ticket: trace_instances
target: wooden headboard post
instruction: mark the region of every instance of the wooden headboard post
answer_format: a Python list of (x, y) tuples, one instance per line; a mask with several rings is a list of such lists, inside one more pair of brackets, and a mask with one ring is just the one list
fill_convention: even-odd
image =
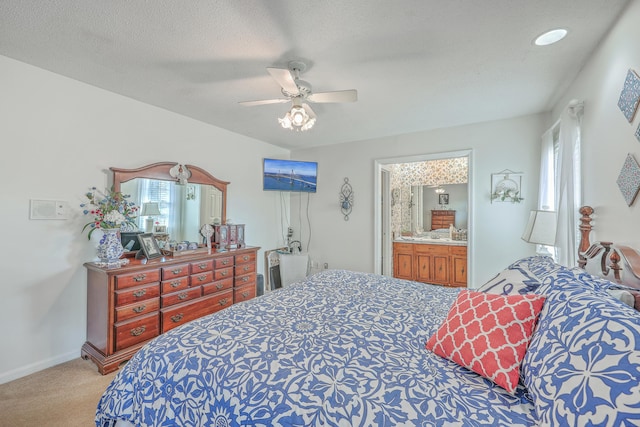
[[(604, 241), (590, 243), (590, 233), (593, 228), (591, 224), (594, 209), (589, 206), (584, 206), (579, 209), (581, 215), (579, 227), (581, 234), (578, 255), (578, 264), (580, 268), (587, 270), (601, 270), (597, 275), (638, 290), (628, 290), (635, 298), (635, 308), (640, 312), (640, 253), (631, 247)], [(613, 278), (608, 277), (613, 271)], [(591, 259), (595, 261), (588, 264)]]
[(578, 250), (578, 264), (580, 268), (584, 268), (587, 262), (587, 258), (584, 254), (589, 248), (591, 246), (589, 238), (590, 233), (592, 229), (591, 221), (592, 221), (591, 215), (594, 213), (594, 209), (589, 206), (583, 206), (578, 210), (581, 215), (579, 229), (581, 233), (581, 238)]

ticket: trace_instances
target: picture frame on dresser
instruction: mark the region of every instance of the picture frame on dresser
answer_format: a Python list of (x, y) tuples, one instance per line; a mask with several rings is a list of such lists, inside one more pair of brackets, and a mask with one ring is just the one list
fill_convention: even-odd
[(140, 242), (141, 249), (147, 259), (153, 259), (157, 258), (162, 257), (162, 253), (158, 244), (152, 233), (145, 233), (137, 236)]

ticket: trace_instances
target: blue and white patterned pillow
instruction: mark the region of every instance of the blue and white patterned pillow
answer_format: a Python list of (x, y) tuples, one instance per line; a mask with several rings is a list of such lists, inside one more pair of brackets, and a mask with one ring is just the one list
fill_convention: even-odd
[(522, 378), (532, 397), (541, 425), (604, 426), (640, 425), (640, 314), (611, 297), (607, 292), (608, 282), (585, 273), (563, 267), (547, 277), (535, 292), (546, 295), (547, 299), (521, 368)]
[(553, 274), (560, 269), (565, 268), (555, 262), (551, 257), (547, 256), (536, 255), (518, 260), (511, 264), (508, 268), (512, 269), (516, 268), (528, 272), (531, 276), (535, 277), (540, 281), (546, 277)]
[(501, 272), (477, 289), (477, 291), (503, 295), (526, 294), (531, 293), (541, 285), (540, 281), (533, 274), (526, 270), (518, 267), (509, 267)]

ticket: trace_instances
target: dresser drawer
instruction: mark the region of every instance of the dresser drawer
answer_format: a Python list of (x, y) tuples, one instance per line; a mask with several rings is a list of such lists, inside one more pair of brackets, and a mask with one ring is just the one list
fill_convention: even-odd
[(234, 289), (234, 303), (236, 303), (254, 298), (255, 298), (256, 294), (256, 288), (255, 283), (247, 285)]
[(165, 308), (161, 310), (162, 328), (162, 333), (193, 320), (222, 309), (233, 304), (233, 291), (230, 290), (213, 295), (201, 298), (195, 301), (173, 306), (169, 308)]
[(414, 250), (416, 254), (427, 254), (448, 255), (449, 253), (449, 246), (445, 245), (439, 245), (419, 244), (415, 244)]
[(414, 244), (408, 243), (393, 243), (393, 252), (411, 253), (413, 252), (413, 248)]
[(192, 300), (201, 296), (201, 286), (191, 287), (180, 291), (165, 295), (162, 295), (161, 299), (161, 303), (162, 307), (167, 307), (176, 304)]
[(203, 272), (210, 271), (213, 269), (213, 260), (202, 260), (204, 261), (194, 262), (190, 264), (191, 270), (191, 274), (195, 274)]
[(230, 266), (230, 267), (219, 269), (214, 270), (214, 280), (216, 281), (228, 278), (232, 278), (233, 276), (233, 266)]
[(178, 291), (184, 289), (188, 288), (190, 281), (189, 277), (181, 277), (177, 278), (167, 281), (161, 282), (161, 293), (166, 294)]
[(252, 263), (245, 263), (236, 265), (235, 270), (235, 274), (238, 275), (242, 275), (247, 274), (253, 272), (255, 272), (256, 268), (256, 263), (254, 262)]
[(452, 255), (465, 256), (467, 255), (467, 247), (465, 246), (451, 246), (450, 248), (450, 252)]
[(115, 277), (115, 289), (122, 289), (134, 286), (160, 281), (160, 271), (161, 270), (157, 269), (141, 272), (123, 275), (119, 275)]
[(157, 312), (129, 321), (115, 324), (115, 351), (118, 351), (153, 338), (159, 334), (159, 317)]
[(124, 290), (119, 290), (115, 291), (115, 305), (117, 307), (146, 300), (152, 298), (158, 297), (160, 293), (159, 283), (156, 282), (151, 284), (139, 286), (134, 288), (128, 288)]
[(255, 273), (251, 273), (249, 274), (235, 277), (234, 285), (235, 287), (239, 287), (244, 285), (253, 284), (255, 285), (256, 279), (256, 275)]
[(121, 322), (130, 319), (134, 317), (148, 314), (155, 311), (158, 311), (160, 307), (160, 301), (158, 297), (154, 297), (137, 303), (121, 306), (116, 308), (115, 313), (115, 322)]
[(234, 265), (234, 261), (233, 256), (229, 256), (225, 257), (217, 258), (214, 261), (214, 269), (222, 269), (228, 267), (230, 267)]
[(224, 290), (233, 288), (233, 278), (226, 279), (203, 285), (203, 295), (207, 295), (213, 293), (219, 292)]
[(173, 279), (174, 278), (187, 276), (190, 274), (189, 267), (189, 263), (184, 263), (186, 264), (182, 264), (164, 267), (162, 269), (162, 281)]
[(201, 285), (209, 283), (213, 281), (213, 271), (205, 271), (207, 272), (203, 272), (196, 274), (191, 275), (191, 286), (194, 286)]
[(235, 263), (236, 265), (250, 262), (255, 262), (255, 253), (251, 252), (253, 253), (249, 253), (241, 255), (236, 255), (235, 258)]

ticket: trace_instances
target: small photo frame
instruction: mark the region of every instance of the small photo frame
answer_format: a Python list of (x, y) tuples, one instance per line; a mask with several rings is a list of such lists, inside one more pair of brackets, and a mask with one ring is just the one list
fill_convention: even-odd
[(147, 259), (152, 259), (157, 258), (162, 256), (162, 253), (159, 247), (157, 242), (152, 233), (146, 233), (138, 235), (140, 243), (141, 248), (145, 255)]
[(156, 225), (155, 228), (155, 233), (166, 233), (167, 231), (167, 226), (165, 225)]
[(449, 203), (449, 194), (447, 193), (442, 193), (444, 194), (439, 194), (439, 204), (442, 205), (448, 205)]

